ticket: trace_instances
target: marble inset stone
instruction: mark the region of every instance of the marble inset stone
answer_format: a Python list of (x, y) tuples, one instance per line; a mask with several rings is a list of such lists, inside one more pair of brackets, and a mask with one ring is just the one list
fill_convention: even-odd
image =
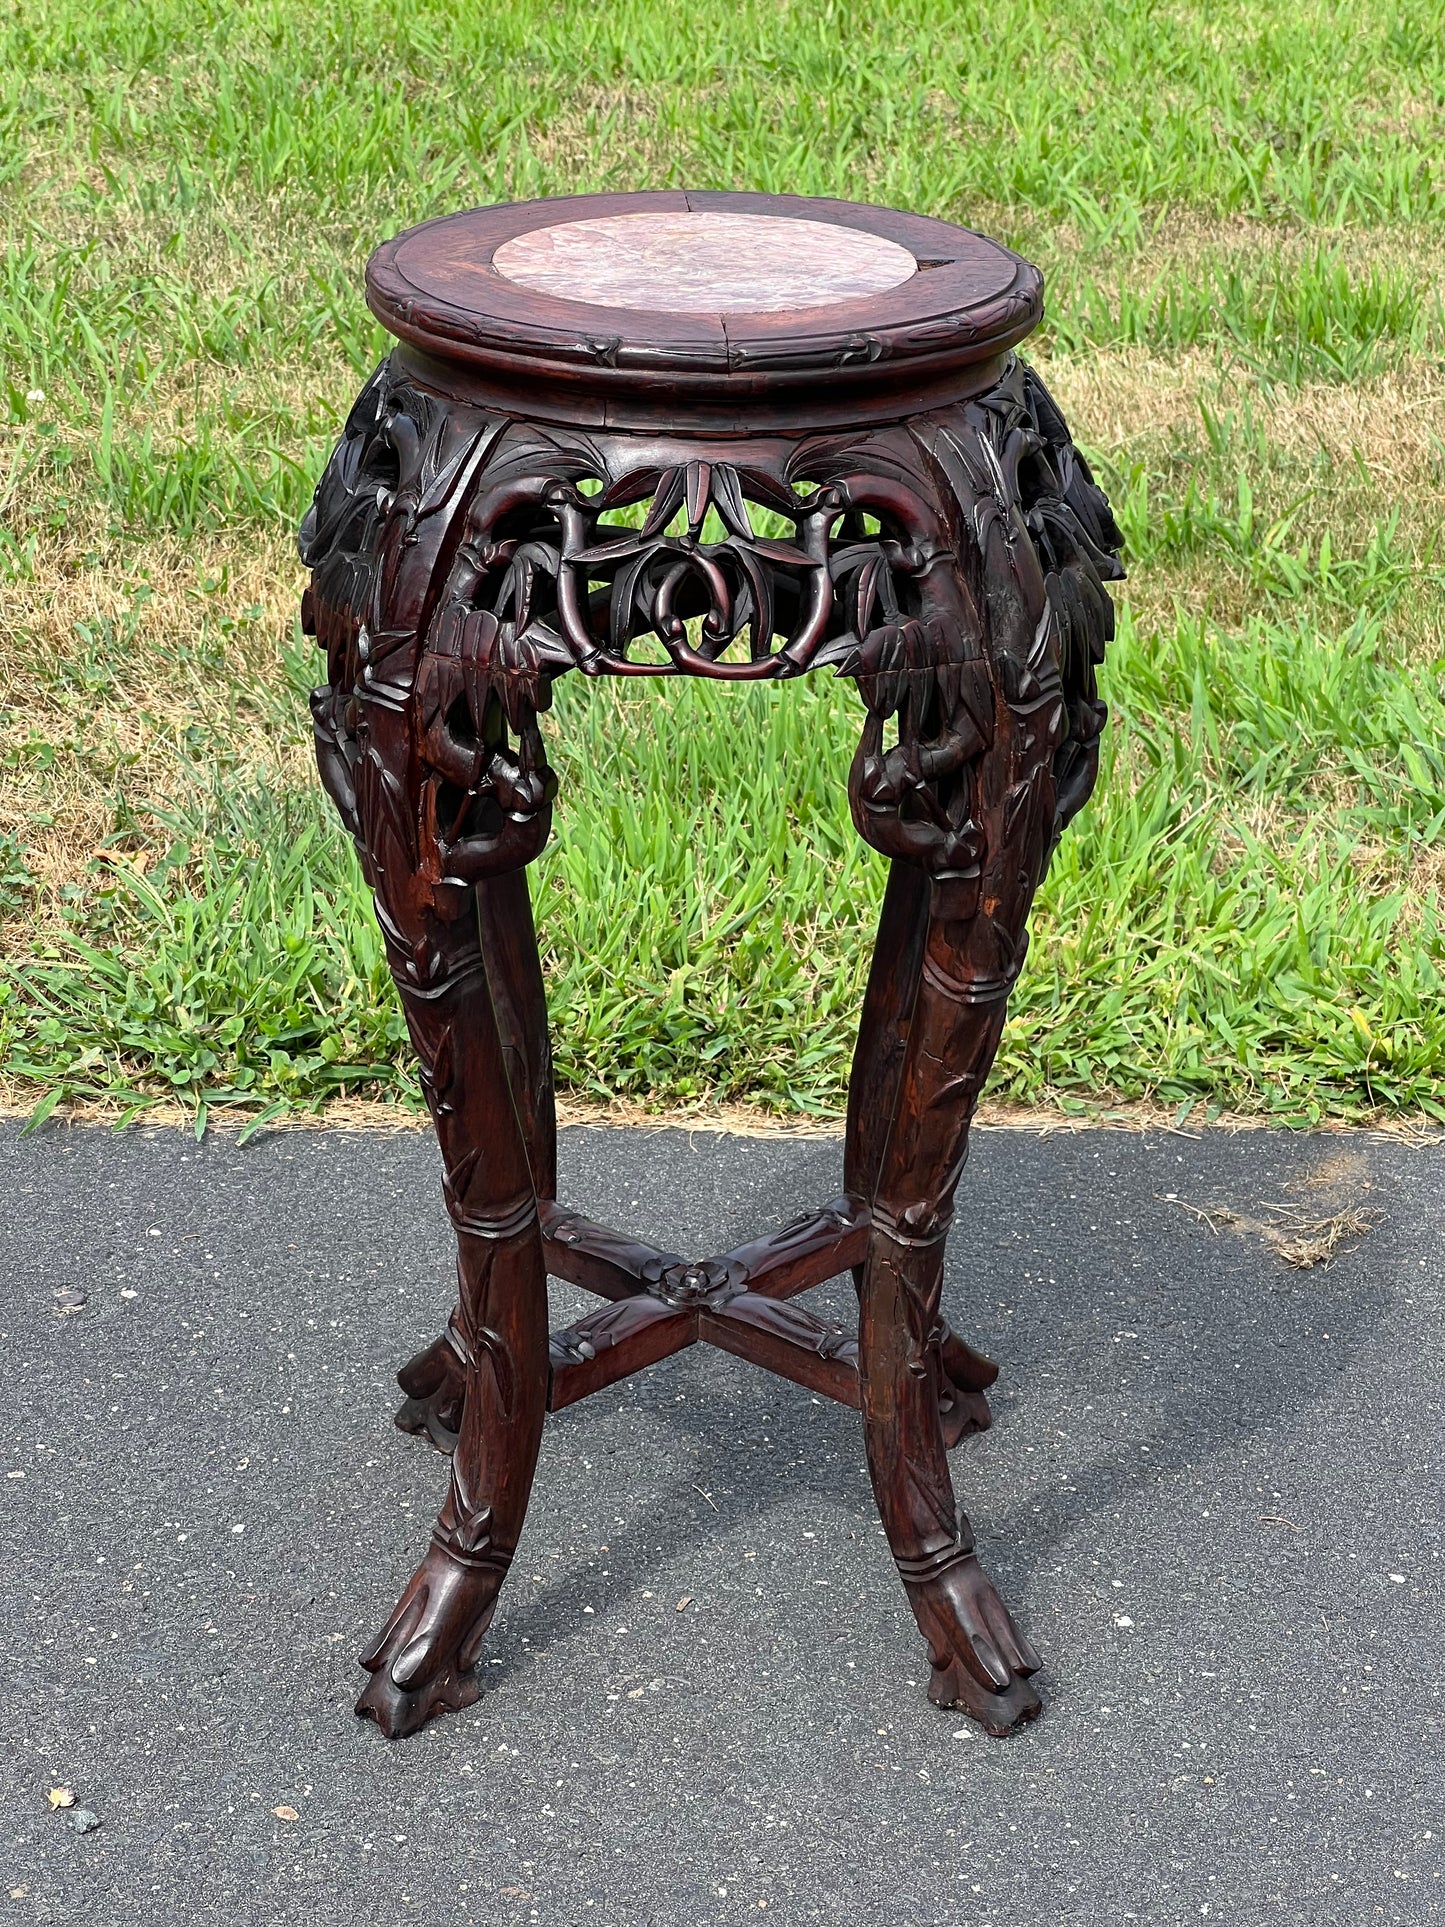
[(868, 231), (807, 219), (709, 212), (642, 213), (566, 223), (527, 232), (501, 245), (492, 260), (498, 274), (543, 294), (601, 306), (692, 314), (767, 313), (810, 308), (874, 296), (903, 283), (917, 272), (916, 258), (904, 247)]

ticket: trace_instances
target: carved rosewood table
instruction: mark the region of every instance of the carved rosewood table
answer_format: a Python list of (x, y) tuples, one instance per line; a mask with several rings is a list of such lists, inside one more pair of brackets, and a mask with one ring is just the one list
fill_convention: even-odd
[[(1103, 581), (1121, 576), (1116, 525), (1043, 384), (1011, 351), (1041, 318), (1042, 277), (1004, 247), (940, 221), (845, 202), (671, 192), (493, 207), (432, 222), (383, 246), (367, 268), (369, 303), (399, 343), (359, 396), (303, 528), (304, 625), (326, 651), (328, 682), (312, 698), (321, 777), (360, 849), (438, 1135), (458, 1249), (459, 1303), (444, 1334), (402, 1370), (400, 1424), (452, 1452), (449, 1488), (422, 1561), (372, 1649), (358, 1709), (395, 1737), (478, 1697), (474, 1669), (523, 1521), (545, 1414), (701, 1340), (859, 1409), (873, 1486), (892, 1551), (932, 1661), (930, 1696), (1002, 1734), (1037, 1712), (1036, 1657), (981, 1567), (951, 1486), (946, 1450), (989, 1421), (984, 1393), (998, 1370), (940, 1317), (944, 1249), (973, 1115), (1025, 951), (1029, 906), (1063, 827), (1091, 793), (1105, 713), (1094, 680), (1114, 619)], [(555, 788), (537, 723), (560, 673), (783, 679), (824, 667), (855, 681), (866, 712), (848, 789), (857, 832), (892, 861), (849, 1090), (844, 1195), (774, 1235), (699, 1261), (638, 1242), (570, 1212), (555, 1200), (555, 1120), (545, 1001), (525, 868), (547, 841)], [(860, 1294), (858, 1334), (828, 1327), (790, 1300), (848, 1268)], [(597, 1293), (602, 1308), (548, 1339), (547, 1273)]]

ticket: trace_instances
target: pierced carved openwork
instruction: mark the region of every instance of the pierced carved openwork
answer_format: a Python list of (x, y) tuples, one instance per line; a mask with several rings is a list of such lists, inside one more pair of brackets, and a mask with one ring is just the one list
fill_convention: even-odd
[[(690, 461), (661, 469), (646, 467), (590, 492), (565, 480), (549, 484), (542, 499), (556, 522), (555, 537), (516, 544), (496, 594), (504, 650), (538, 650), (562, 667), (574, 665), (588, 674), (690, 674), (737, 680), (788, 675), (809, 667), (827, 628), (833, 599), (828, 536), (841, 507), (832, 489), (797, 490), (762, 473), (723, 462)], [(792, 525), (786, 539), (768, 538), (753, 527), (757, 507)], [(645, 505), (640, 528), (619, 525), (615, 512)], [(638, 644), (650, 638), (660, 647), (653, 660), (639, 659)], [(708, 539), (708, 519), (715, 518), (717, 539)], [(737, 660), (742, 637), (747, 655)]]
[(746, 463), (700, 459), (627, 467), (617, 460), (631, 451), (534, 429), (513, 430), (487, 471), (472, 505), (433, 645), (488, 664), (529, 685), (574, 667), (590, 675), (693, 675), (737, 681), (792, 677), (825, 659), (839, 665), (876, 623), (900, 619), (896, 572), (909, 566), (907, 537), (884, 535), (877, 517), (863, 514), (842, 475), (825, 481), (805, 479), (809, 446), (791, 453), (775, 474)]
[[(440, 402), (388, 362), (361, 396), (303, 531), (303, 555), (316, 570), (304, 617), (328, 653), (329, 683), (315, 698), (321, 772), (350, 827), (357, 829), (357, 784), (366, 783), (383, 818), (392, 806), (387, 776), (364, 769), (363, 716), (414, 704), (412, 752), (425, 768), (417, 824), (402, 838), (432, 883), (469, 882), (530, 859), (545, 839), (555, 785), (537, 723), (558, 674), (697, 675), (732, 681), (785, 678), (822, 666), (855, 680), (868, 712), (850, 787), (858, 831), (877, 848), (958, 880), (961, 903), (984, 857), (972, 771), (994, 739), (999, 704), (1034, 715), (1055, 750), (1046, 849), (1093, 787), (1102, 717), (1093, 674), (1113, 625), (1103, 582), (1116, 572), (1117, 531), (1046, 390), (1020, 363), (978, 401), (887, 429), (758, 445), (736, 459), (639, 460), (634, 439), (551, 429)], [(1011, 815), (1031, 814), (1029, 785), (1010, 804)]]

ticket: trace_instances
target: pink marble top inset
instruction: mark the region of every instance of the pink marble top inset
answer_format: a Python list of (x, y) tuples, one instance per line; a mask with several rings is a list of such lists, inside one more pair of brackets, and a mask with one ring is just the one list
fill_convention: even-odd
[(567, 223), (519, 234), (496, 249), (492, 265), (500, 275), (539, 293), (602, 306), (691, 314), (772, 313), (860, 299), (896, 287), (917, 273), (917, 261), (907, 248), (874, 233), (815, 220), (713, 212), (636, 213)]

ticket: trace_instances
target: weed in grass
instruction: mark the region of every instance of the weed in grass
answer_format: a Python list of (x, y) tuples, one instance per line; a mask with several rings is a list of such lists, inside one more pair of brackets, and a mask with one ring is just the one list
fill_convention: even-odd
[(0, 924), (28, 909), (33, 899), (35, 880), (26, 862), (23, 850), (17, 838), (10, 832), (0, 831)]

